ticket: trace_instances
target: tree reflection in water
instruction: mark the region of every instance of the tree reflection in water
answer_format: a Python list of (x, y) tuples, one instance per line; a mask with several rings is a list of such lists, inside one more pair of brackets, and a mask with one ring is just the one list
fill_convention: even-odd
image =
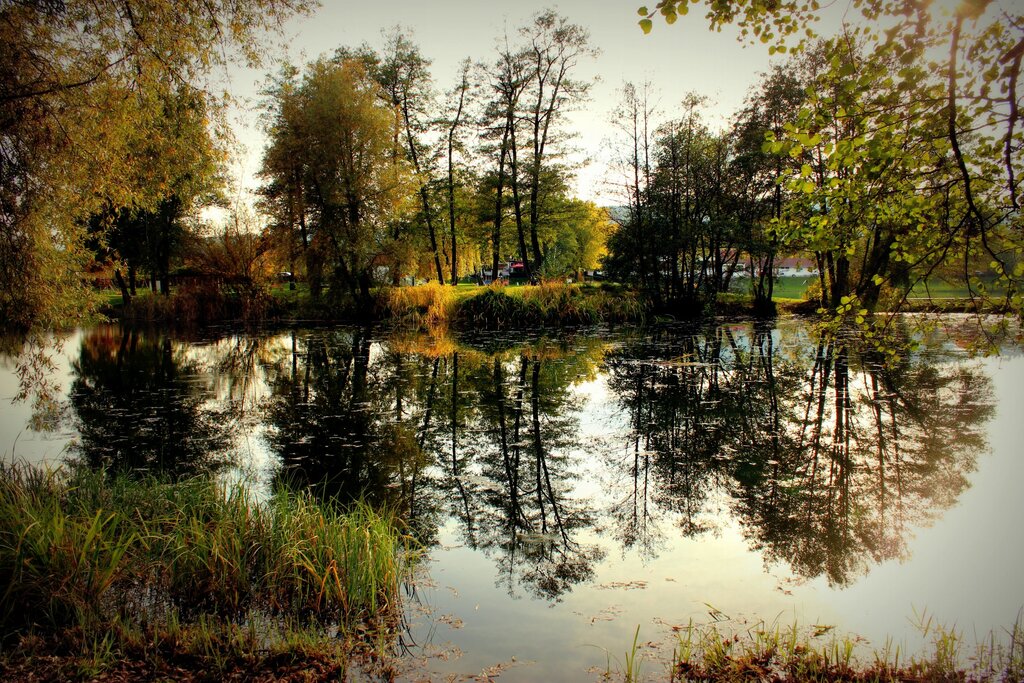
[[(205, 347), (205, 355), (165, 335), (100, 327), (85, 335), (71, 398), (81, 433), (80, 453), (87, 462), (186, 474), (208, 466), (224, 454), (235, 430), (259, 430), (280, 464), (275, 477), (286, 486), (313, 487), (344, 502), (360, 498), (398, 509), (415, 535), (427, 545), (437, 544), (441, 527), (495, 561), (498, 583), (513, 595), (523, 592), (553, 601), (592, 577), (609, 543), (647, 559), (680, 537), (699, 537), (733, 518), (767, 562), (784, 562), (802, 577), (825, 576), (832, 584), (848, 584), (877, 562), (906, 556), (909, 535), (956, 503), (986, 446), (982, 430), (994, 411), (988, 377), (934, 352), (907, 354), (897, 366), (887, 366), (852, 338), (819, 338), (796, 325), (780, 330), (765, 324), (736, 324), (689, 331), (666, 329), (631, 334), (566, 336), (560, 340), (461, 340), (415, 335), (376, 337), (367, 329), (298, 330), (275, 335), (239, 335)], [(597, 429), (592, 411), (606, 416)]]
[(831, 584), (845, 584), (867, 571), (871, 564), (905, 556), (910, 528), (928, 523), (957, 500), (985, 447), (984, 424), (993, 414), (990, 381), (984, 375), (928, 355), (910, 354), (896, 367), (886, 367), (874, 353), (860, 350), (854, 339), (820, 338), (810, 348), (802, 341), (780, 351), (774, 330), (756, 324), (747, 335), (722, 326), (701, 334), (656, 334), (608, 354), (609, 383), (629, 417), (633, 460), (619, 461), (619, 469), (634, 476), (630, 505), (621, 505), (618, 521), (622, 543), (645, 542), (655, 521), (649, 497), (654, 496), (662, 510), (674, 512), (683, 535), (694, 536), (705, 531), (719, 512), (717, 501), (723, 498), (753, 544), (770, 561), (785, 561), (800, 577), (826, 576)]
[(102, 326), (89, 331), (83, 339), (78, 359), (72, 365), (74, 377), (70, 393), (70, 400), (80, 438), (73, 452), (92, 467), (103, 466), (119, 471), (134, 470), (177, 476), (189, 475), (214, 466), (221, 461), (232, 434), (232, 408), (213, 403), (213, 391), (207, 383), (197, 380), (199, 361), (189, 356), (187, 344), (173, 342), (166, 333)]

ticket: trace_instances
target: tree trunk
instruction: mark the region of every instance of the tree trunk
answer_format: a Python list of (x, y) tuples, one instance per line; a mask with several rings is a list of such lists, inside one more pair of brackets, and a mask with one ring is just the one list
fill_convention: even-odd
[(505, 158), (507, 150), (509, 131), (506, 125), (500, 150), (499, 166), (496, 191), (495, 208), (492, 236), (493, 254), (491, 278), (493, 283), (497, 280), (498, 266), (500, 254), (500, 238), (502, 218), (502, 210), (503, 190), (505, 171)]
[(127, 308), (131, 303), (131, 299), (132, 295), (125, 281), (119, 268), (114, 270), (115, 279), (121, 291), (123, 307)]

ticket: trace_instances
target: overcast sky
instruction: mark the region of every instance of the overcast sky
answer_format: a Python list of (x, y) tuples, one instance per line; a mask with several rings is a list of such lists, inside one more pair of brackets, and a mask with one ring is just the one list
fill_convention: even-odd
[[(500, 3), (477, 0), (390, 0), (386, 2), (326, 0), (312, 16), (295, 18), (286, 25), (284, 35), (272, 37), (273, 54), (300, 64), (340, 47), (366, 44), (381, 49), (385, 34), (397, 26), (410, 30), (423, 55), (431, 60), (435, 87), (440, 93), (454, 85), (461, 60), (468, 57), (475, 61), (493, 61), (498, 40), (507, 31), (511, 37), (537, 13), (550, 7), (589, 30), (592, 44), (602, 51), (596, 59), (580, 62), (577, 77), (596, 81), (586, 108), (571, 114), (570, 126), (578, 135), (575, 144), (591, 162), (580, 169), (576, 185), (578, 196), (606, 204), (615, 202), (604, 181), (611, 115), (624, 82), (652, 82), (661, 111), (669, 117), (687, 92), (695, 91), (710, 98), (707, 114), (713, 127), (723, 126), (742, 103), (747, 90), (771, 64), (764, 46), (743, 47), (732, 32), (710, 33), (701, 13), (681, 18), (673, 27), (656, 22), (654, 32), (645, 36), (638, 27), (635, 0), (562, 0), (553, 3), (534, 0)], [(258, 92), (276, 66), (268, 62), (262, 70), (234, 69), (228, 75), (227, 89), (248, 106), (239, 106), (232, 115), (236, 136), (246, 149), (231, 169), (246, 189), (257, 186), (256, 173), (265, 139), (258, 127)]]

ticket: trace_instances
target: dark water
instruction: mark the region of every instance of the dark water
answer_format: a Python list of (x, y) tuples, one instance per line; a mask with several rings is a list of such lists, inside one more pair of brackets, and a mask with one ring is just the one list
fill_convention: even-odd
[[(213, 470), (269, 491), (275, 485), (312, 486), (343, 498), (363, 497), (398, 509), (430, 554), (409, 601), (410, 677), (478, 674), (508, 664), (502, 680), (579, 679), (607, 667), (606, 647), (619, 662), (639, 625), (641, 642), (671, 643), (672, 626), (711, 619), (830, 625), (862, 635), (876, 648), (891, 634), (911, 652), (922, 643), (911, 621), (928, 617), (981, 635), (1013, 623), (1024, 600), (1020, 446), (1024, 364), (1015, 354), (978, 362), (964, 358), (960, 333), (923, 340), (922, 349), (887, 367), (858, 340), (822, 340), (799, 321), (783, 321), (777, 328), (739, 322), (692, 330), (582, 332), (549, 337), (467, 334), (457, 339), (344, 328), (185, 337), (165, 332), (98, 327), (65, 340), (64, 396), (42, 431), (25, 430), (27, 405), (1, 406), (2, 451), (32, 460), (76, 459), (97, 466), (187, 474)], [(665, 670), (655, 660), (662, 649), (645, 649), (649, 674)], [(13, 394), (10, 363), (0, 379), (4, 396)]]

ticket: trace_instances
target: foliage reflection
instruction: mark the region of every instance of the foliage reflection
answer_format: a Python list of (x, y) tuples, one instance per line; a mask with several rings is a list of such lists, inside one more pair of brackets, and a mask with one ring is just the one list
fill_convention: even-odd
[(957, 501), (986, 446), (982, 430), (993, 412), (989, 378), (938, 349), (907, 355), (897, 366), (886, 365), (855, 338), (819, 337), (795, 323), (779, 329), (760, 323), (677, 330), (527, 340), (376, 336), (370, 329), (293, 330), (282, 334), (231, 338), (200, 347), (145, 333), (101, 327), (85, 336), (71, 399), (82, 434), (80, 452), (87, 462), (188, 473), (230, 454), (235, 432), (258, 433), (278, 464), (273, 477), (286, 486), (316, 488), (343, 501), (361, 499), (398, 509), (420, 540), (429, 545), (451, 537), (491, 558), (503, 589), (555, 601), (592, 576), (609, 547), (651, 558), (680, 537), (698, 537), (736, 519), (751, 547), (803, 577), (823, 576), (833, 584), (848, 584), (880, 561), (905, 557), (912, 529), (928, 524)]

